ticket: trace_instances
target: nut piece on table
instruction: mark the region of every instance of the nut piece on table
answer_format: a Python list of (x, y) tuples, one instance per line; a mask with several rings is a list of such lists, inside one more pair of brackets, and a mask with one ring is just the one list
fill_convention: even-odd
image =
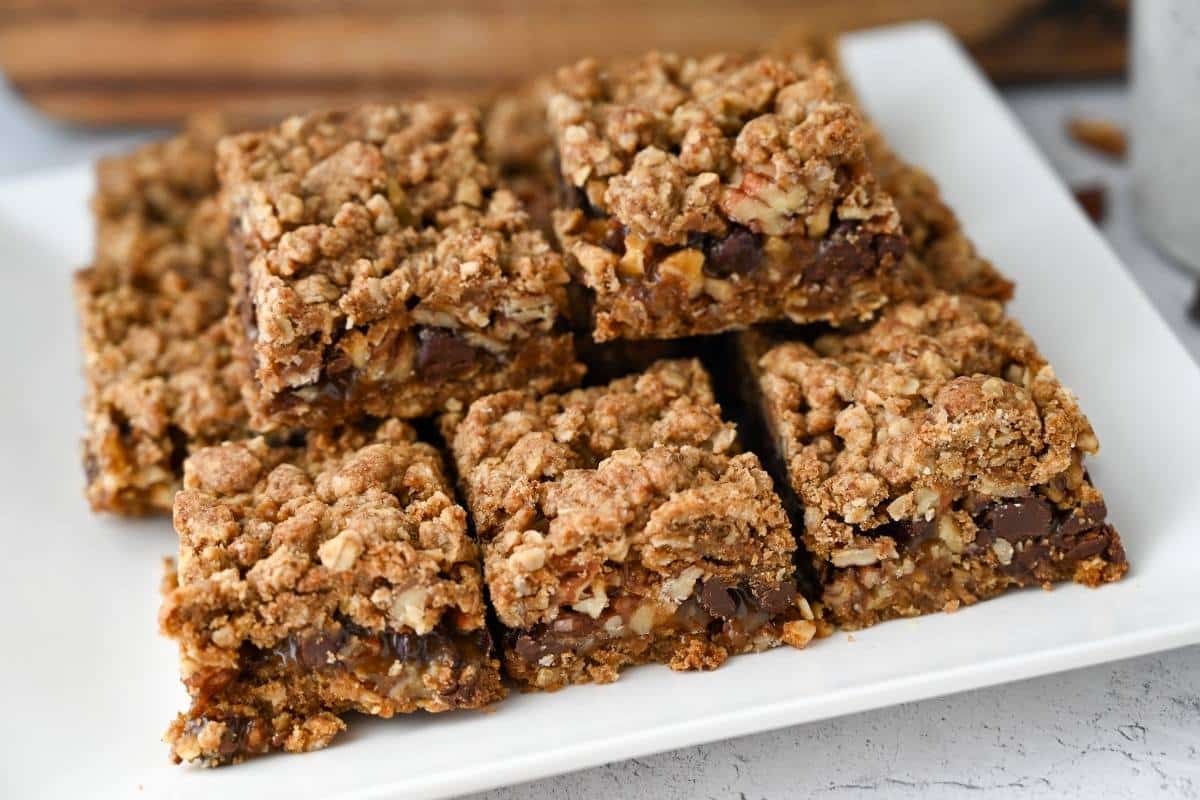
[(1078, 143), (1098, 153), (1117, 159), (1123, 159), (1127, 151), (1127, 138), (1122, 128), (1110, 121), (1095, 118), (1073, 117), (1067, 123), (1068, 134)]

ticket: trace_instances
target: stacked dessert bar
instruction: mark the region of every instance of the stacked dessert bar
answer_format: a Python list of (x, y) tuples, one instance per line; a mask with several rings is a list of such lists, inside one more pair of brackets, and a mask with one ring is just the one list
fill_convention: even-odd
[(624, 667), (657, 661), (679, 670), (714, 669), (732, 655), (806, 645), (834, 629), (961, 607), (1016, 587), (1115, 581), (1128, 570), (1121, 543), (1083, 461), (1099, 444), (1076, 401), (1004, 306), (1013, 286), (976, 252), (930, 178), (898, 157), (860, 112), (836, 69), (809, 54), (691, 59), (656, 53), (608, 66), (585, 60), (481, 110), (458, 102), (413, 102), (291, 118), (265, 130), (223, 136), (207, 127), (100, 166), (97, 259), (77, 280), (88, 382), (87, 493), (95, 509), (134, 514), (172, 508), (180, 549), (159, 622), (178, 643), (191, 705), (167, 731), (176, 759), (218, 765), (272, 750), (306, 751), (329, 743), (350, 711), (376, 715), (483, 707), (504, 698), (507, 685), (535, 691), (616, 679)]

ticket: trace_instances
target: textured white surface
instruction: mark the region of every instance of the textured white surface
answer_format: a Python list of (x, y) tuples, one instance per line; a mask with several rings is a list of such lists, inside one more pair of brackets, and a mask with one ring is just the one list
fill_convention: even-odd
[[(1200, 794), (1200, 650), (1194, 647), (1154, 656), (712, 744), (617, 764), (480, 795), (489, 798), (623, 797), (636, 798), (743, 797), (749, 798), (882, 796), (934, 798), (1032, 796), (1194, 797)], [(1124, 96), (1119, 88), (1020, 92), (1009, 97), (1014, 107), (1069, 180), (1103, 178), (1119, 191), (1124, 185), (1123, 170), (1072, 150), (1059, 135), (1065, 113), (1076, 108), (1115, 118), (1123, 114)], [(1200, 328), (1185, 328), (1183, 308), (1193, 282), (1162, 263), (1141, 243), (1131, 225), (1124, 193), (1117, 191), (1106, 232), (1144, 288), (1185, 341), (1194, 357), (1200, 355)], [(47, 146), (17, 135), (43, 126), (22, 116), (19, 128), (12, 125), (11, 98), (0, 98), (0, 172), (10, 172), (41, 158)], [(66, 149), (87, 141), (87, 153), (96, 145), (78, 134), (59, 137)], [(67, 150), (55, 152), (51, 161), (69, 160)]]

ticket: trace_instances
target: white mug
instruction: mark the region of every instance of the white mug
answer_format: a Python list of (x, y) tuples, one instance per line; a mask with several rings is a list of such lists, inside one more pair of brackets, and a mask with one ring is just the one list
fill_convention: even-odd
[(1132, 154), (1133, 186), (1138, 218), (1143, 231), (1169, 256), (1200, 273), (1200, 0), (1137, 0), (1134, 5), (1132, 63)]

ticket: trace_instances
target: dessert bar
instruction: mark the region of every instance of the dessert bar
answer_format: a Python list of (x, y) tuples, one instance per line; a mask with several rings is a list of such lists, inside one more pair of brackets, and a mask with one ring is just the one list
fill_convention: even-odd
[(714, 669), (731, 654), (759, 651), (782, 643), (804, 647), (822, 625), (797, 587), (792, 558), (795, 546), (783, 507), (756, 455), (737, 452), (735, 427), (721, 419), (708, 376), (697, 360), (660, 361), (644, 372), (601, 386), (541, 397), (514, 390), (476, 400), (464, 415), (446, 415), (441, 421), (483, 551), (485, 581), (497, 616), (504, 627), (502, 652), (507, 674), (528, 688), (552, 690), (572, 683), (615, 680), (623, 666), (658, 660), (678, 669)]
[(223, 324), (229, 297), (229, 264), (224, 245), (225, 225), (216, 197), (215, 142), (224, 129), (217, 119), (195, 120), (186, 133), (166, 141), (148, 145), (127, 156), (102, 160), (97, 168), (97, 189), (93, 204), (97, 232), (94, 263), (75, 275), (74, 288), (81, 325), (86, 384), (84, 459), (87, 498), (95, 510), (132, 514), (169, 511), (180, 480), (182, 462), (191, 449), (241, 435), (247, 423), (239, 388), (242, 380), (232, 358)]
[(484, 706), (504, 696), (487, 629), (477, 548), (468, 535), (466, 513), (453, 499), (436, 449), (416, 440), (411, 427), (391, 419), (372, 431), (355, 429), (309, 435), (306, 444), (273, 446), (261, 437), (199, 450), (186, 462), (184, 485), (175, 502), (174, 519), (179, 538), (177, 585), (168, 590), (159, 618), (164, 632), (179, 641), (183, 678), (192, 706), (171, 725), (167, 735), (176, 759), (214, 765), (273, 750), (304, 751), (323, 747), (346, 726), (338, 715), (351, 711), (383, 717), (419, 709), (433, 711)]
[(489, 392), (516, 386), (542, 392), (578, 379), (569, 334), (559, 330), (568, 277), (561, 262), (510, 191), (496, 188), (494, 174), (482, 155), (479, 112), (453, 103), (413, 103), (291, 118), (275, 129), (224, 139), (219, 149), (219, 170), (231, 220), (230, 243), (240, 332), (236, 350), (252, 374), (245, 391), (254, 426), (261, 430), (298, 425), (321, 427), (364, 416), (426, 416)]
[(668, 338), (737, 329), (768, 320), (849, 322), (867, 318), (888, 300), (888, 284), (905, 250), (897, 210), (872, 173), (866, 149), (865, 126), (854, 107), (837, 96), (834, 72), (824, 63), (801, 56), (752, 58), (716, 56), (698, 60), (653, 53), (639, 60), (603, 68), (590, 59), (560, 71), (548, 112), (565, 197), (573, 207), (555, 212), (555, 225), (572, 274), (592, 292), (595, 339)]
[(1027, 334), (994, 301), (939, 293), (920, 303), (904, 302), (888, 308), (874, 325), (858, 333), (827, 333), (810, 341), (775, 342), (757, 331), (739, 335), (739, 344), (765, 424), (764, 449), (797, 510), (796, 528), (823, 578), (822, 606), (831, 620), (844, 628), (859, 628), (890, 618), (956, 609), (1013, 588), (1071, 580), (1093, 586), (1120, 578), (1128, 567), (1118, 534), (1106, 520), (1105, 500), (1089, 479), (1082, 459), (1098, 449), (1096, 437), (1072, 394), (1062, 386)]

